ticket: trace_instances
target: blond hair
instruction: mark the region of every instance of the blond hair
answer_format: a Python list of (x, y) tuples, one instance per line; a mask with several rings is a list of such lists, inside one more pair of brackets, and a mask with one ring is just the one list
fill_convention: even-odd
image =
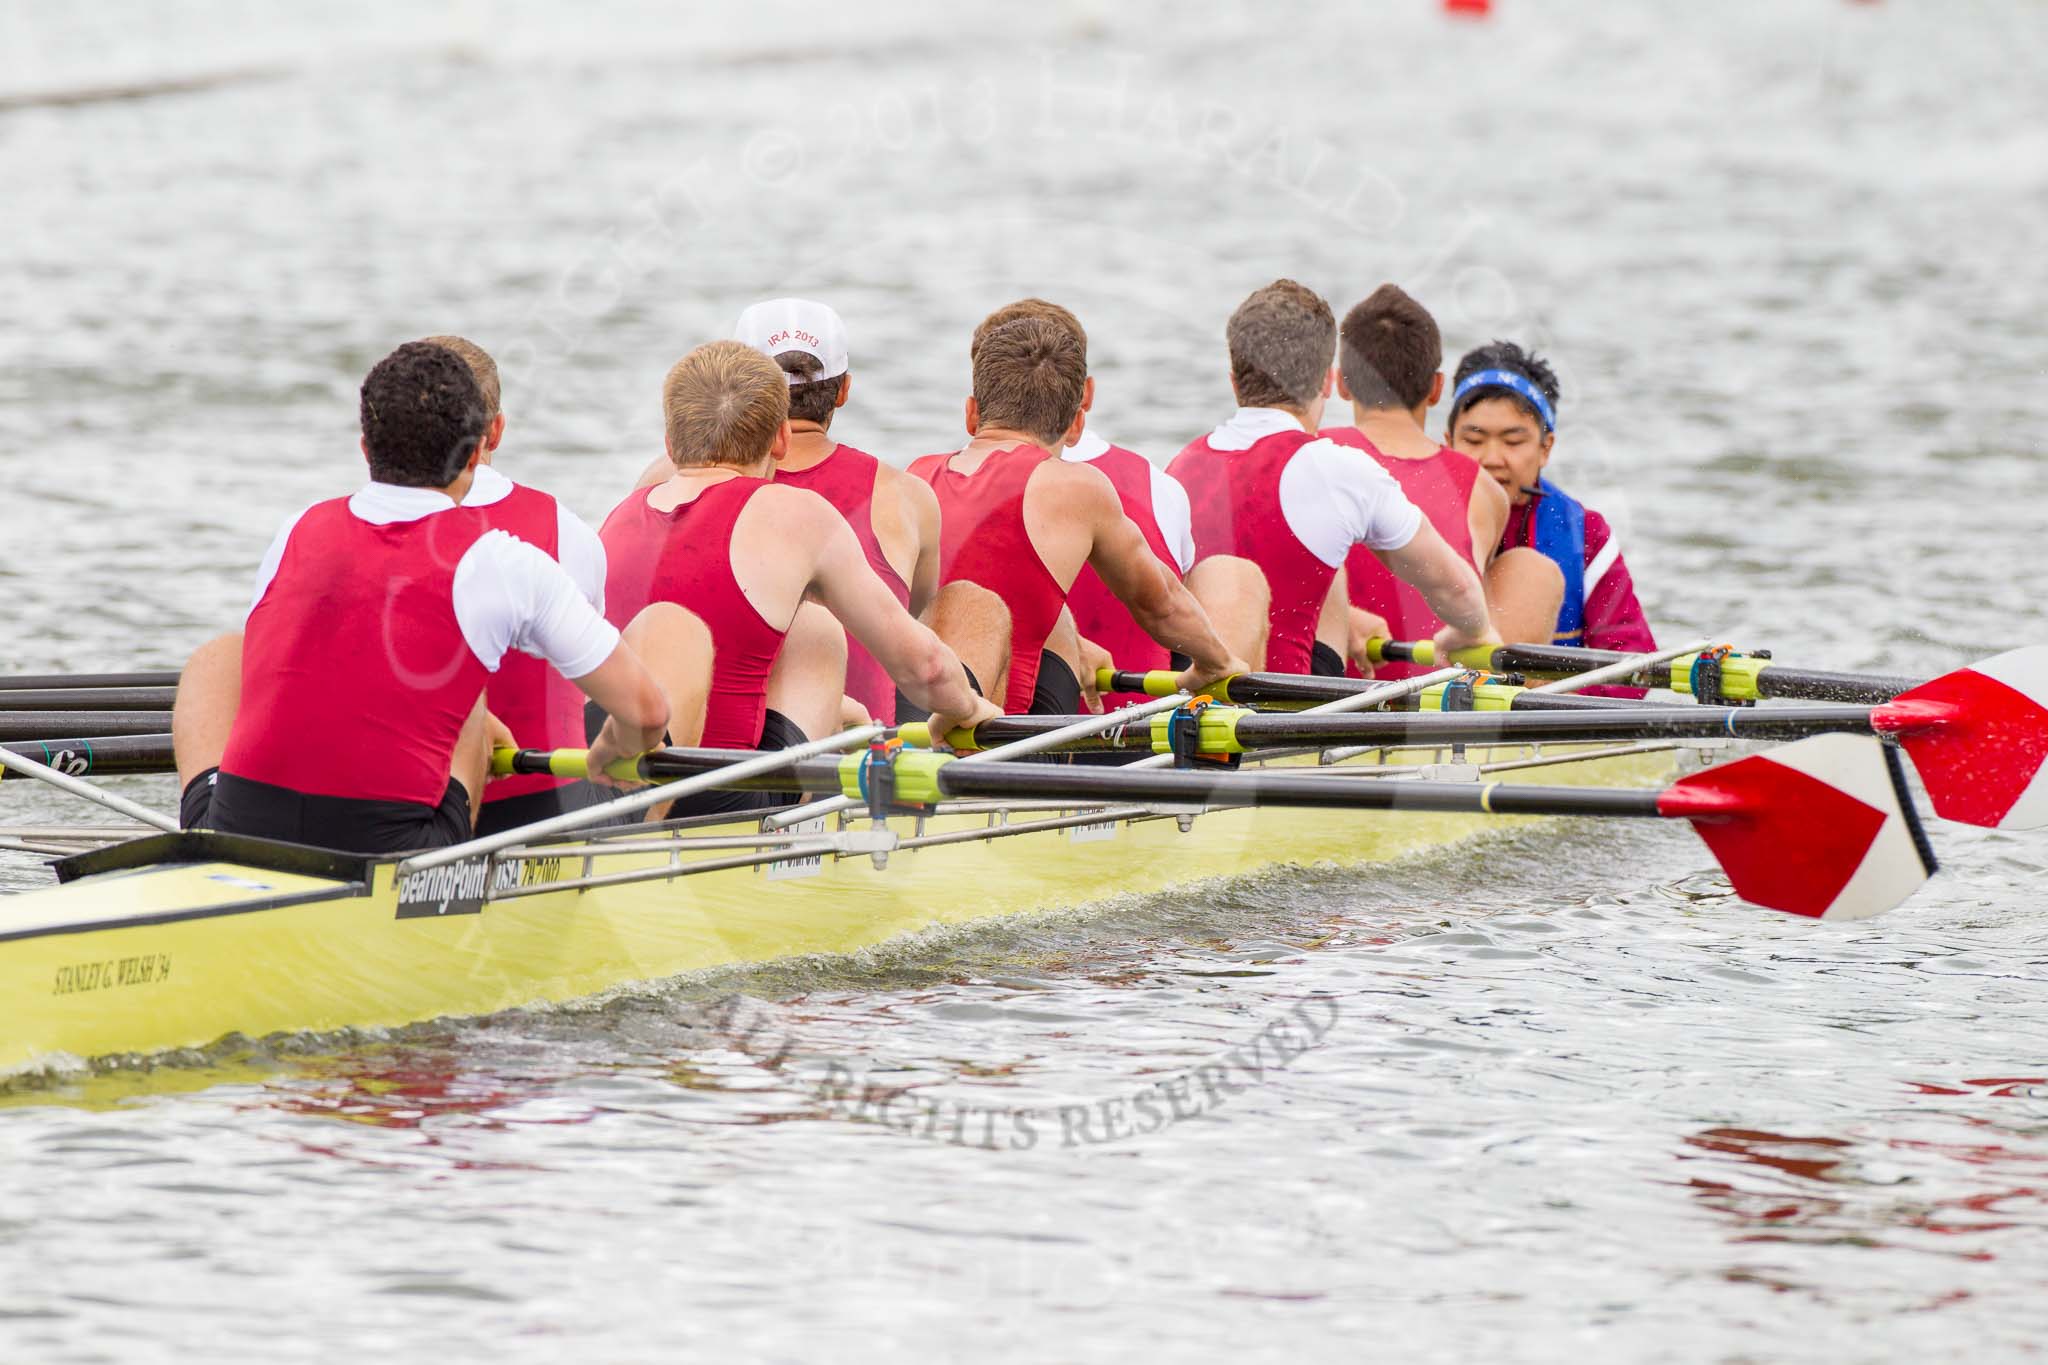
[(674, 364), (663, 382), (663, 399), (669, 455), (677, 466), (714, 465), (752, 466), (767, 456), (779, 429), (788, 418), (788, 389), (782, 368), (774, 361), (742, 342), (721, 339), (698, 347)]
[(493, 358), (474, 342), (456, 335), (439, 335), (422, 338), (423, 342), (451, 351), (469, 367), (483, 396), (487, 410), (487, 421), (495, 418), (500, 414), (501, 390), (498, 368)]

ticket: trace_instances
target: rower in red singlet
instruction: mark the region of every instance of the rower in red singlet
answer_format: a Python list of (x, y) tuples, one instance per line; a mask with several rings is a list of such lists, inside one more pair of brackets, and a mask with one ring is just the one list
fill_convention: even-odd
[(494, 742), (512, 738), (486, 708), (486, 684), (512, 649), (538, 656), (613, 714), (590, 747), (593, 768), (659, 744), (669, 711), (654, 678), (554, 560), (460, 503), (472, 486), (490, 428), (484, 396), (464, 360), (441, 346), (417, 342), (401, 346), (372, 369), (361, 390), (362, 446), (372, 481), (352, 496), (315, 504), (286, 522), (263, 561), (245, 631), (212, 640), (195, 654), (182, 675), (172, 721), (184, 825), (373, 854), (445, 846), (470, 837)]
[[(501, 407), (501, 380), (495, 360), (473, 341), (452, 334), (425, 338), (462, 358), (477, 381), (489, 415), (484, 452), (462, 506), (477, 510), (488, 523), (538, 548), (562, 565), (594, 610), (603, 613), (604, 549), (594, 530), (553, 496), (505, 477), (493, 463), (507, 423)], [(510, 731), (520, 748), (584, 747), (586, 741), (584, 694), (580, 688), (535, 656), (515, 650), (507, 653), (488, 687), (487, 708)], [(486, 782), (477, 828), (480, 835), (514, 828), (604, 799), (602, 790), (584, 781), (535, 774), (494, 777)]]
[(1084, 565), (1090, 565), (1154, 641), (1193, 660), (1182, 681), (1194, 688), (1246, 667), (1220, 641), (1196, 599), (1150, 552), (1138, 527), (1125, 515), (1108, 478), (1088, 465), (1060, 460), (1057, 454), (1081, 434), (1087, 375), (1083, 349), (1068, 330), (1042, 317), (1021, 317), (985, 331), (973, 353), (974, 392), (964, 412), (970, 443), (958, 453), (925, 456), (910, 471), (933, 485), (941, 510), (941, 587), (930, 616), (935, 630), (956, 649), (984, 694), (1001, 698), (1008, 713), (1071, 714), (1081, 706), (1078, 645), (1071, 633), (1058, 639), (1069, 590)]
[[(821, 303), (785, 298), (752, 305), (740, 317), (733, 335), (776, 361), (788, 378), (790, 414), (790, 448), (775, 468), (774, 481), (816, 491), (848, 520), (872, 568), (911, 615), (922, 615), (937, 589), (939, 513), (934, 493), (924, 482), (828, 435), (836, 410), (847, 402), (851, 388), (846, 328), (835, 311)], [(879, 661), (857, 641), (848, 640), (845, 691), (874, 721), (896, 723), (897, 685)]]
[[(677, 714), (677, 741), (721, 748), (778, 750), (830, 733), (840, 725), (847, 633), (869, 649), (911, 699), (936, 712), (945, 727), (974, 724), (996, 710), (971, 692), (959, 661), (934, 633), (913, 619), (874, 571), (847, 521), (817, 493), (771, 482), (774, 465), (788, 451), (788, 389), (783, 370), (752, 347), (730, 339), (700, 346), (672, 367), (663, 387), (671, 477), (655, 487), (636, 489), (611, 512), (601, 531), (609, 559), (607, 613), (663, 643), (645, 651)], [(778, 793), (713, 792), (680, 804), (671, 815), (750, 810), (786, 800)]]
[(1559, 382), (1548, 363), (1511, 342), (1497, 341), (1469, 352), (1457, 366), (1446, 437), (1475, 460), (1506, 491), (1511, 507), (1500, 545), (1501, 552), (1528, 547), (1556, 563), (1564, 579), (1563, 599), (1550, 640), (1558, 644), (1634, 653), (1655, 650), (1655, 639), (1634, 591), (1631, 574), (1609, 523), (1598, 511), (1579, 502), (1545, 474), (1555, 444)]
[[(1176, 480), (1137, 452), (1112, 444), (1084, 425), (1080, 438), (1060, 454), (1063, 459), (1092, 466), (1109, 478), (1125, 514), (1137, 525), (1155, 559), (1176, 578), (1184, 577), (1194, 560), (1187, 493)], [(1082, 691), (1092, 706), (1095, 701), (1093, 684), (1096, 667), (1106, 665), (1136, 671), (1177, 669), (1185, 665), (1145, 633), (1090, 566), (1084, 565), (1068, 592), (1068, 607), (1079, 642)], [(1034, 297), (1017, 301), (990, 314), (976, 329), (970, 357), (990, 330), (1021, 317), (1042, 317), (1067, 329), (1087, 354), (1087, 334), (1075, 314), (1058, 304)], [(1142, 694), (1107, 693), (1098, 700), (1111, 708), (1147, 700)], [(1092, 374), (1085, 382), (1082, 404), (1084, 414), (1092, 410), (1096, 382)]]
[[(1351, 633), (1342, 585), (1344, 560), (1360, 546), (1367, 561), (1411, 583), (1453, 622), (1443, 641), (1453, 647), (1493, 638), (1479, 578), (1408, 501), (1391, 477), (1354, 453), (1314, 433), (1328, 394), (1335, 337), (1334, 317), (1324, 300), (1293, 280), (1280, 280), (1253, 293), (1233, 312), (1227, 331), (1237, 412), (1214, 432), (1189, 444), (1168, 467), (1190, 493), (1197, 563), (1188, 580), (1232, 645), (1276, 672), (1342, 674)], [(1215, 599), (1199, 578), (1218, 562), (1250, 563), (1256, 584)]]
[[(1430, 313), (1398, 287), (1387, 283), (1351, 309), (1340, 328), (1338, 394), (1351, 402), (1353, 426), (1326, 428), (1324, 437), (1362, 451), (1394, 477), (1450, 546), (1484, 578), (1494, 626), (1509, 640), (1547, 639), (1563, 587), (1553, 567), (1533, 552), (1494, 553), (1507, 517), (1507, 498), (1470, 457), (1425, 436), (1423, 416), (1443, 395), (1441, 336)], [(1377, 633), (1401, 640), (1431, 638), (1445, 623), (1424, 598), (1367, 556), (1354, 553), (1348, 563), (1349, 600), (1355, 611), (1352, 654), (1357, 657), (1361, 636)], [(1390, 680), (1425, 670), (1409, 665), (1386, 664), (1377, 671)]]

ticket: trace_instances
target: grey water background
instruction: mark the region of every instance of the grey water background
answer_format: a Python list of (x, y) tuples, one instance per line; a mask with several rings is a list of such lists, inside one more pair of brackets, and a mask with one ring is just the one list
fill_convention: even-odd
[[(1163, 459), (1229, 409), (1222, 320), (1248, 288), (1290, 273), (1344, 305), (1391, 277), (1436, 309), (1452, 353), (1496, 335), (1536, 342), (1566, 380), (1556, 475), (1618, 521), (1647, 607), (1665, 635), (1720, 634), (1820, 666), (1934, 672), (2048, 633), (2039, 598), (2044, 493), (2048, 5), (1757, 0), (1691, 6), (1504, 0), (1490, 23), (1450, 22), (1427, 0), (1347, 5), (762, 8), (15, 4), (0, 12), (0, 567), (7, 671), (165, 665), (235, 619), (277, 520), (356, 481), (354, 391), (366, 366), (400, 339), (459, 330), (501, 357), (511, 426), (501, 463), (597, 518), (659, 446), (662, 371), (759, 296), (822, 296), (849, 320), (856, 381), (842, 436), (898, 460), (958, 441), (969, 327), (987, 308), (1030, 291), (1070, 304), (1090, 327), (1099, 430)], [(2039, 913), (2048, 842), (1939, 827), (1944, 875), (1891, 917), (1847, 928), (1783, 920), (1739, 905), (1684, 831), (1564, 824), (1366, 873), (1294, 868), (1212, 890), (931, 935), (859, 958), (719, 974), (587, 1007), (365, 1037), (289, 1039), (8, 1093), (0, 1110), (0, 1360), (765, 1359), (1867, 1360), (2025, 1357), (2048, 1336), (2048, 938)], [(1105, 1107), (1244, 1049), (1270, 1024), (1317, 1000), (1337, 1011), (1315, 1047), (1158, 1132), (988, 1150), (946, 1127), (968, 1111)], [(835, 1062), (924, 1101), (907, 1135), (819, 1089)], [(206, 88), (126, 101), (52, 102), (43, 95), (174, 80)], [(0, 819), (81, 818), (10, 783)], [(11, 858), (0, 884), (40, 885), (33, 860)], [(738, 991), (744, 1031), (706, 1014)]]

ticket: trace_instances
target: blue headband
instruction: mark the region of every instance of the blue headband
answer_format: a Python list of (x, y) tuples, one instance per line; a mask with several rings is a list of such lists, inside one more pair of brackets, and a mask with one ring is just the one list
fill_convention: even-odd
[(1479, 388), (1504, 388), (1523, 399), (1535, 409), (1547, 433), (1556, 430), (1556, 414), (1552, 403), (1528, 378), (1517, 372), (1499, 369), (1489, 369), (1474, 373), (1458, 384), (1454, 392), (1451, 406), (1454, 412), (1459, 410), (1470, 393)]

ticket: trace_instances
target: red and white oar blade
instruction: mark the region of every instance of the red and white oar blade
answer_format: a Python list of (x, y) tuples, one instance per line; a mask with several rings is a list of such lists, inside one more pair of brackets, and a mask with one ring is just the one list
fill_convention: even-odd
[(2034, 646), (2011, 651), (1936, 679), (1872, 709), (1872, 728), (1894, 734), (1917, 768), (1936, 813), (1947, 819), (1997, 829), (2034, 829), (2048, 824), (2048, 647)]
[(1682, 778), (1659, 797), (1659, 808), (1667, 815), (1687, 817), (1717, 857), (1737, 893), (1751, 903), (1795, 914), (1830, 920), (1855, 920), (1884, 912), (1908, 898), (1934, 872), (1934, 861), (1921, 836), (1899, 773), (1882, 744), (1864, 735), (1824, 734)]

